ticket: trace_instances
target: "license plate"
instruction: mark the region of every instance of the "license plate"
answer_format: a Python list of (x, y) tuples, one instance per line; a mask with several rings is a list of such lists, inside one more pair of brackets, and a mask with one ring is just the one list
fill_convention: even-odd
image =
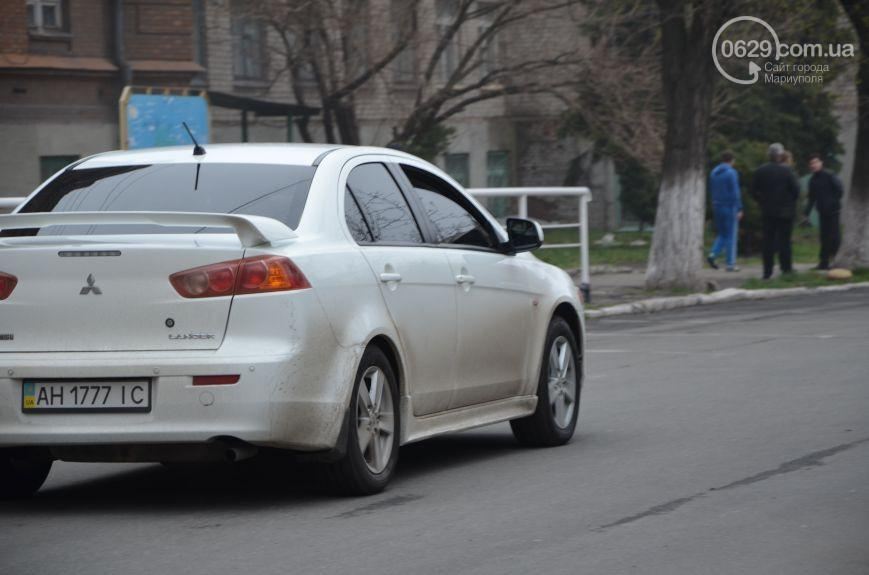
[(151, 408), (151, 381), (147, 379), (105, 379), (83, 380), (24, 380), (22, 392), (22, 409), (24, 413), (45, 412), (91, 412), (95, 411), (114, 412), (149, 412)]

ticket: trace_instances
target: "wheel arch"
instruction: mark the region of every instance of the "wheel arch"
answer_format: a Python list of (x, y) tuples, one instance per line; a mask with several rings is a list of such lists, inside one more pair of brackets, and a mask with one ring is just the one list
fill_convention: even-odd
[(404, 371), (399, 352), (397, 347), (390, 337), (384, 334), (379, 334), (370, 339), (365, 349), (373, 346), (379, 348), (386, 356), (397, 380), (400, 396), (406, 394)]
[(582, 357), (584, 352), (583, 325), (576, 308), (570, 302), (564, 301), (557, 305), (552, 314), (552, 319), (559, 317), (565, 320), (570, 328), (577, 344), (580, 357)]

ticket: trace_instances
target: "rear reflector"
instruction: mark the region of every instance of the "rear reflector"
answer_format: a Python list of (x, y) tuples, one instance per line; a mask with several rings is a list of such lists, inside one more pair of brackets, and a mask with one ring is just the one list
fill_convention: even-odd
[(14, 276), (0, 272), (0, 300), (4, 300), (8, 298), (11, 294), (17, 284), (18, 279)]
[(223, 262), (190, 269), (172, 274), (169, 279), (176, 291), (185, 298), (200, 298), (304, 289), (311, 287), (305, 276), (290, 259), (280, 256), (259, 256), (257, 257)]
[(195, 386), (218, 385), (228, 385), (237, 383), (240, 379), (240, 375), (214, 375), (212, 376), (194, 376), (192, 384)]

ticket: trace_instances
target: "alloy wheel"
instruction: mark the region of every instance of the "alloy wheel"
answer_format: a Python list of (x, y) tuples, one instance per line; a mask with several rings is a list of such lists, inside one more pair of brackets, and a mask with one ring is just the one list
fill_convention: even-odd
[(548, 361), (548, 394), (553, 421), (559, 428), (564, 429), (569, 428), (576, 409), (577, 383), (574, 355), (570, 344), (566, 337), (558, 336), (551, 345)]
[(395, 428), (394, 405), (390, 383), (384, 373), (378, 366), (371, 366), (364, 373), (358, 389), (356, 420), (359, 450), (367, 466), (372, 473), (381, 473), (388, 465), (393, 447)]

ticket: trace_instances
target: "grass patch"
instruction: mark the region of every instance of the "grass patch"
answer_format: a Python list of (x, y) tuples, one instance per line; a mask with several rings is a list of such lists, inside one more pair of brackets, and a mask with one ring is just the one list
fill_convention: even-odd
[[(605, 265), (639, 267), (645, 267), (648, 259), (649, 247), (651, 240), (651, 232), (614, 232), (615, 240), (619, 245), (603, 247), (594, 243), (603, 237), (606, 232), (591, 230), (589, 234), (590, 243), (589, 248), (589, 259), (591, 265)], [(579, 248), (537, 250), (535, 254), (538, 258), (548, 263), (567, 269), (579, 268)], [(573, 229), (546, 230), (545, 237), (546, 243), (573, 243), (578, 242), (578, 231)], [(642, 240), (648, 243), (644, 246), (629, 246), (630, 241)]]
[(849, 283), (869, 281), (869, 269), (855, 270), (853, 276), (850, 280), (831, 280), (826, 277), (826, 273), (815, 271), (799, 272), (778, 276), (768, 280), (763, 280), (755, 278), (750, 279), (745, 282), (742, 287), (746, 289), (775, 289), (799, 287), (816, 287)]
[[(591, 265), (604, 265), (646, 268), (653, 232), (613, 232), (614, 238), (619, 245), (601, 246), (595, 243), (607, 232), (591, 230), (590, 234), (589, 257)], [(819, 249), (818, 233), (816, 228), (803, 228), (795, 227), (792, 239), (792, 255), (794, 263), (817, 263)], [(534, 254), (541, 260), (565, 269), (575, 269), (579, 267), (579, 259), (578, 248), (537, 250)], [(546, 243), (578, 243), (578, 232), (572, 228), (546, 231), (545, 236)], [(738, 257), (738, 264), (744, 266), (761, 265), (760, 253)], [(705, 235), (704, 253), (708, 253), (715, 236), (708, 228)], [(646, 246), (630, 246), (630, 241), (641, 240), (646, 242)]]

